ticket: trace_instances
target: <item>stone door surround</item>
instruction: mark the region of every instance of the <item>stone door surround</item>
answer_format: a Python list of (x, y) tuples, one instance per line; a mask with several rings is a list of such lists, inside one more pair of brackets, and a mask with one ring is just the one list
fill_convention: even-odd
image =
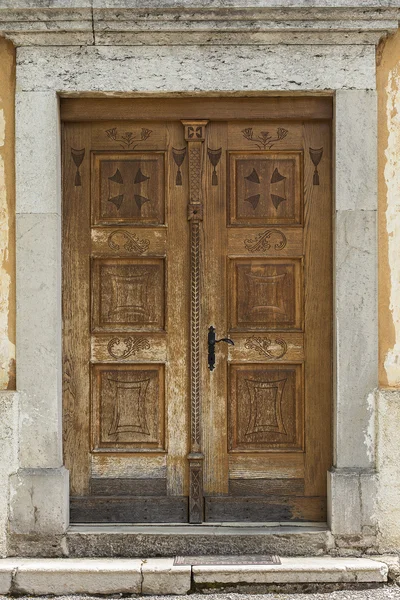
[[(373, 504), (375, 480), (374, 433), (374, 392), (377, 386), (377, 249), (376, 232), (377, 194), (375, 45), (383, 34), (397, 27), (399, 9), (383, 7), (378, 11), (371, 0), (360, 2), (357, 8), (351, 0), (316, 2), (305, 11), (302, 0), (292, 3), (292, 10), (268, 8), (262, 0), (250, 11), (238, 0), (227, 10), (217, 1), (213, 12), (204, 11), (200, 0), (183, 9), (150, 10), (151, 18), (131, 6), (123, 11), (101, 8), (108, 3), (98, 0), (95, 8), (83, 0), (80, 8), (65, 8), (60, 0), (53, 1), (62, 8), (57, 14), (51, 9), (30, 9), (23, 24), (15, 9), (9, 9), (6, 22), (0, 8), (0, 30), (17, 43), (16, 146), (17, 206), (17, 377), (20, 408), (19, 471), (11, 477), (10, 533), (16, 538), (30, 536), (62, 536), (68, 528), (68, 473), (63, 466), (61, 408), (61, 205), (60, 98), (71, 96), (215, 95), (324, 94), (334, 95), (335, 208), (334, 213), (335, 264), (334, 321), (335, 325), (334, 454), (329, 489), (329, 525), (333, 534), (346, 542), (351, 536), (366, 540), (374, 535)], [(171, 15), (178, 11), (181, 17), (171, 33)], [(244, 17), (233, 34), (232, 17)], [(260, 25), (257, 31), (251, 23), (257, 19)], [(195, 12), (200, 20), (191, 21)]]

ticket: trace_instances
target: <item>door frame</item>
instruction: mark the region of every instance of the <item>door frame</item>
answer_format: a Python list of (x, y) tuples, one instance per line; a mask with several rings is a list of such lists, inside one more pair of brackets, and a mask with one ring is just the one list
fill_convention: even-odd
[[(17, 141), (16, 145), (17, 189), (17, 379), (21, 400), (20, 450), (18, 480), (13, 492), (11, 532), (17, 534), (37, 532), (40, 536), (64, 533), (68, 529), (69, 499), (68, 473), (62, 462), (62, 374), (61, 261), (61, 190), (60, 123), (59, 100), (65, 85), (54, 75), (65, 72), (66, 64), (57, 58), (43, 68), (52, 83), (44, 90), (39, 80), (37, 90), (17, 92)], [(377, 386), (377, 332), (376, 145), (376, 93), (370, 89), (347, 89), (348, 82), (335, 82), (334, 103), (334, 154), (335, 158), (334, 267), (334, 362), (333, 467), (328, 478), (328, 516), (330, 529), (336, 535), (362, 535), (364, 528), (373, 524), (373, 504), (364, 501), (374, 495), (375, 483), (374, 427), (374, 391)], [(53, 507), (31, 525), (21, 516), (30, 502), (21, 490), (21, 482), (38, 491)], [(91, 84), (74, 92), (89, 95), (100, 89), (101, 70), (93, 69)], [(364, 124), (363, 144), (355, 146), (354, 142)], [(19, 75), (25, 80), (29, 71), (20, 64)], [(312, 95), (316, 85), (310, 75), (308, 95)], [(73, 59), (63, 57), (69, 64), (71, 72), (75, 69)], [(199, 88), (208, 92), (204, 81), (199, 83)], [(113, 68), (116, 63), (112, 61), (107, 64)]]
[[(79, 185), (83, 185), (84, 194), (88, 194), (86, 185), (88, 181), (88, 164), (94, 164), (89, 155), (89, 143), (90, 135), (87, 130), (94, 122), (96, 132), (93, 137), (98, 138), (99, 130), (110, 127), (108, 115), (113, 114), (113, 123), (118, 123), (120, 119), (124, 119), (119, 130), (123, 128), (128, 121), (142, 122), (142, 127), (151, 127), (156, 114), (162, 115), (162, 120), (166, 122), (178, 123), (184, 133), (188, 156), (188, 191), (184, 195), (188, 210), (187, 226), (189, 239), (190, 265), (190, 329), (188, 334), (190, 343), (190, 368), (192, 378), (188, 386), (189, 435), (190, 443), (187, 457), (189, 468), (189, 522), (199, 524), (208, 521), (204, 514), (208, 501), (212, 500), (214, 504), (218, 502), (217, 497), (207, 499), (208, 494), (203, 492), (205, 474), (203, 465), (207, 458), (203, 442), (204, 432), (201, 417), (209, 401), (206, 393), (208, 377), (208, 371), (202, 365), (205, 356), (200, 359), (201, 331), (205, 332), (208, 321), (203, 321), (198, 310), (204, 291), (199, 280), (205, 281), (205, 274), (202, 269), (204, 261), (199, 258), (205, 253), (207, 233), (202, 213), (207, 213), (207, 206), (212, 195), (208, 198), (203, 185), (200, 183), (205, 166), (198, 163), (193, 155), (205, 152), (204, 148), (211, 143), (208, 132), (213, 123), (227, 120), (230, 124), (241, 123), (246, 119), (244, 115), (251, 114), (247, 119), (253, 122), (273, 121), (277, 126), (285, 123), (293, 124), (299, 135), (299, 121), (304, 123), (305, 131), (309, 127), (309, 134), (322, 123), (331, 129), (333, 113), (332, 97), (271, 97), (234, 98), (222, 96), (218, 98), (209, 97), (197, 98), (163, 98), (155, 97), (143, 99), (72, 99), (61, 100), (61, 119), (65, 126), (65, 134), (63, 138), (63, 165), (65, 165), (63, 209), (63, 214), (68, 224), (63, 230), (63, 235), (71, 231), (73, 220), (68, 204), (74, 197), (73, 188), (69, 187), (78, 172), (80, 177)], [(324, 414), (324, 434), (319, 431), (316, 435), (315, 449), (326, 444), (323, 449), (323, 472), (317, 458), (314, 464), (320, 475), (326, 476), (326, 472), (331, 466), (331, 442), (330, 438), (332, 417), (331, 413), (332, 395), (331, 374), (332, 360), (329, 360), (326, 370), (330, 391), (328, 408), (326, 395), (323, 401), (324, 410), (320, 409), (320, 415)], [(73, 466), (76, 460), (85, 471), (86, 460), (80, 462), (89, 450), (85, 444), (79, 419), (76, 423), (78, 434), (76, 438), (64, 431), (70, 442), (65, 458), (74, 475), (74, 483), (71, 487), (79, 486), (80, 477), (78, 468)], [(73, 419), (69, 419), (69, 412), (74, 402), (74, 354), (67, 342), (63, 360), (66, 361), (64, 377), (71, 378), (67, 385), (64, 412), (64, 418), (68, 420), (68, 429), (73, 432)], [(82, 491), (72, 499), (71, 518), (75, 524), (85, 519), (92, 523), (93, 506), (87, 511), (82, 504), (90, 498), (80, 498)], [(77, 255), (71, 253), (74, 246), (69, 240), (63, 240), (63, 251), (68, 258), (63, 263), (66, 271), (71, 279), (71, 269), (74, 262), (79, 261)], [(70, 327), (71, 314), (64, 296), (64, 308), (68, 314), (65, 318), (70, 336), (74, 336)], [(71, 153), (71, 146), (78, 148), (85, 146), (80, 163), (76, 164), (76, 149)], [(85, 228), (77, 235), (83, 248), (85, 248)], [(73, 454), (77, 443), (86, 449), (81, 448), (81, 459)], [(324, 311), (331, 324), (333, 313), (331, 306)], [(316, 498), (308, 491), (303, 500), (307, 505), (307, 495), (311, 504)], [(328, 151), (326, 176), (331, 169), (331, 157)], [(68, 125), (74, 127), (75, 139), (68, 135)], [(331, 214), (326, 214), (326, 226), (331, 227)], [(64, 294), (68, 297), (68, 279), (64, 283)], [(331, 206), (332, 184), (329, 188), (329, 206)], [(82, 309), (87, 303), (80, 297), (79, 304)], [(327, 242), (329, 249), (329, 258), (332, 254), (330, 238)], [(304, 336), (311, 336), (308, 327), (303, 332)], [(321, 490), (314, 496), (321, 496), (320, 501), (325, 494)], [(302, 301), (302, 316), (307, 311)], [(314, 209), (322, 216), (321, 206)], [(306, 438), (313, 439), (314, 433), (309, 433)], [(98, 515), (98, 522), (103, 522), (104, 517)], [(228, 232), (231, 225), (223, 223)], [(202, 115), (206, 115), (207, 120), (199, 120)], [(312, 412), (309, 412), (308, 421), (312, 419)], [(77, 219), (75, 225), (79, 225), (82, 219)], [(317, 510), (315, 506), (313, 514), (317, 516)], [(76, 403), (83, 408), (81, 400)], [(75, 210), (80, 210), (79, 201)], [(329, 276), (329, 291), (332, 284)], [(313, 404), (317, 409), (316, 397)], [(303, 363), (303, 367), (307, 372), (307, 366)], [(68, 168), (72, 169), (72, 178)], [(247, 227), (256, 227), (249, 223)], [(98, 363), (98, 358), (91, 357)], [(228, 368), (233, 368), (235, 361)], [(306, 146), (304, 152), (309, 153)], [(76, 388), (81, 389), (78, 382)], [(189, 115), (195, 116), (188, 120)], [(330, 346), (328, 353), (333, 351)], [(230, 331), (235, 336), (235, 330)], [(305, 395), (303, 402), (307, 403)], [(285, 227), (282, 223), (278, 227)], [(307, 197), (306, 190), (303, 196)]]

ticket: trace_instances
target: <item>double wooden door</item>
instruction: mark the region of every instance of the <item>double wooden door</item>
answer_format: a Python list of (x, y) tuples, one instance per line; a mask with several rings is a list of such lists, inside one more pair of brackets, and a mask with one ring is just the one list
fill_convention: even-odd
[[(331, 172), (331, 100), (326, 98), (259, 98), (255, 99), (63, 100), (64, 142), (63, 250), (64, 448), (66, 466), (71, 472), (71, 522), (119, 522), (324, 521), (326, 517), (326, 474), (331, 462), (332, 245)], [(217, 338), (229, 338), (233, 343), (220, 342), (208, 348), (209, 326), (215, 327)], [(215, 366), (208, 354), (215, 349)]]

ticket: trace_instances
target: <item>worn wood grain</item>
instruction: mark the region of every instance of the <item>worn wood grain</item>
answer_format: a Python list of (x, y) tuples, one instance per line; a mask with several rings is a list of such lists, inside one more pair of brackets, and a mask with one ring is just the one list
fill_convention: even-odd
[(90, 496), (86, 497), (70, 497), (70, 517), (72, 522), (77, 523), (183, 523), (187, 521), (188, 515), (188, 501), (187, 497), (133, 496), (112, 497), (108, 496)]
[(62, 257), (63, 261), (62, 278), (63, 334), (63, 416), (64, 458), (66, 467), (70, 472), (70, 485), (72, 494), (88, 494), (90, 469), (89, 457), (90, 447), (89, 421), (90, 417), (90, 276), (90, 217), (88, 209), (88, 203), (90, 195), (90, 126), (81, 124), (71, 124), (63, 130), (63, 224)]
[(305, 343), (307, 350), (307, 359), (305, 364), (306, 440), (308, 450), (305, 459), (305, 489), (307, 495), (322, 495), (326, 493), (326, 483), (327, 473), (332, 463), (332, 440), (331, 425), (332, 403), (332, 359), (333, 289), (332, 248), (331, 135), (330, 124), (321, 124), (317, 126), (304, 124), (305, 147), (324, 150), (317, 168), (319, 185), (314, 185), (315, 168), (310, 155), (305, 163), (305, 234), (304, 239), (305, 273), (304, 317)]
[(107, 256), (114, 255), (120, 257), (161, 256), (166, 256), (167, 231), (165, 226), (161, 228), (141, 228), (138, 232), (137, 228), (128, 226), (119, 226), (111, 229), (100, 227), (92, 228), (91, 232), (92, 250), (92, 256)]
[(292, 119), (297, 121), (300, 115), (305, 119), (331, 119), (333, 115), (333, 101), (331, 97), (292, 97), (294, 96), (243, 98), (238, 97), (222, 98), (218, 93), (218, 98), (212, 97), (173, 98), (157, 99), (151, 97), (130, 99), (93, 99), (61, 98), (61, 118), (65, 121), (110, 121), (110, 114), (114, 120), (125, 121), (131, 119), (138, 119), (138, 115), (147, 120), (157, 119), (161, 114), (165, 120), (193, 119), (215, 119), (219, 120), (234, 119)]
[(177, 185), (178, 177), (178, 167), (174, 158), (174, 149), (181, 149), (185, 147), (182, 123), (168, 123), (166, 127), (167, 142), (169, 151), (168, 156), (166, 181), (167, 201), (168, 241), (167, 251), (166, 328), (168, 333), (167, 354), (167, 380), (166, 395), (167, 417), (167, 487), (169, 496), (189, 496), (189, 480), (186, 457), (189, 451), (189, 429), (190, 425), (189, 402), (190, 389), (189, 372), (189, 308), (190, 296), (189, 279), (190, 267), (189, 244), (189, 229), (187, 219), (188, 181), (188, 159), (186, 155), (180, 169), (182, 177), (182, 185)]
[(301, 227), (295, 228), (279, 227), (265, 223), (265, 226), (261, 228), (236, 227), (228, 229), (228, 252), (230, 256), (265, 256), (267, 257), (302, 256), (303, 252), (303, 230)]
[(234, 346), (229, 346), (229, 361), (234, 362), (238, 361), (261, 362), (303, 362), (305, 357), (304, 346), (304, 333), (289, 333), (284, 331), (254, 332), (245, 333), (231, 333), (231, 338), (235, 344)]
[(324, 522), (326, 518), (326, 497), (269, 496), (261, 497), (256, 497), (209, 497), (205, 499), (205, 521), (210, 522), (266, 522), (299, 521)]
[[(203, 324), (202, 329), (205, 341), (209, 326), (215, 326), (218, 338), (226, 337), (227, 331), (226, 251), (227, 247), (227, 230), (225, 226), (226, 203), (226, 167), (225, 150), (228, 144), (226, 123), (210, 123), (207, 130), (207, 149), (213, 151), (220, 149), (222, 153), (215, 169), (214, 186), (213, 181), (214, 167), (208, 155), (206, 159), (206, 190), (204, 212), (204, 289), (202, 297)], [(228, 492), (227, 420), (227, 344), (220, 343), (216, 345), (216, 369), (210, 373), (207, 362), (203, 361), (202, 373), (204, 384), (203, 405), (204, 423), (205, 489), (206, 495)]]
[[(64, 124), (63, 285), (64, 337), (64, 448), (74, 498), (71, 516), (81, 521), (92, 510), (91, 520), (166, 522), (187, 518), (187, 498), (191, 490), (204, 488), (207, 499), (206, 518), (212, 521), (325, 520), (326, 473), (331, 465), (332, 297), (331, 98), (278, 98), (169, 98), (62, 100)], [(216, 327), (217, 338), (230, 337), (235, 345), (216, 344), (216, 370), (208, 370), (206, 341), (209, 325)], [(164, 503), (157, 507), (155, 496), (167, 493), (172, 504)], [(195, 263), (197, 287), (194, 301), (191, 277)]]
[(285, 495), (304, 496), (304, 479), (294, 479), (296, 478), (284, 479), (273, 478), (271, 479), (231, 479), (229, 482), (229, 493), (233, 496), (253, 496), (260, 495), (264, 496), (273, 495)]
[(289, 457), (286, 453), (278, 452), (272, 452), (267, 454), (235, 454), (231, 453), (229, 456), (229, 475), (230, 479), (258, 479), (281, 478), (295, 479), (304, 477), (304, 453), (292, 453)]
[(116, 479), (112, 478), (91, 478), (90, 483), (90, 494), (101, 496), (119, 496), (123, 495), (134, 496), (167, 496), (167, 478), (149, 478), (145, 479), (123, 478)]
[(91, 472), (93, 478), (140, 478), (166, 478), (166, 454), (143, 455), (139, 454), (129, 454), (125, 452), (119, 454), (113, 451), (113, 453), (91, 454)]
[(140, 333), (136, 332), (122, 332), (118, 331), (113, 333), (98, 333), (92, 335), (91, 344), (91, 359), (92, 363), (101, 362), (122, 362), (126, 363), (147, 362), (166, 362), (167, 358), (167, 336), (163, 333), (144, 332)]

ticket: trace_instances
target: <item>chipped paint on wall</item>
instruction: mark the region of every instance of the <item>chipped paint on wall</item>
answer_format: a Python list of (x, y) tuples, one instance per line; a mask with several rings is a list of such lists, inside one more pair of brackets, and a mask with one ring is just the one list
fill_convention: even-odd
[(380, 385), (384, 387), (400, 387), (400, 215), (400, 31), (383, 43), (379, 53), (381, 58), (377, 71), (377, 83), (379, 107), (379, 143), (378, 148), (379, 176), (379, 311)]
[(9, 389), (15, 389), (15, 264), (14, 256), (15, 236), (15, 214), (14, 153), (14, 101), (15, 79), (15, 56), (13, 46), (8, 42), (0, 38), (0, 390)]
[(400, 386), (400, 254), (399, 250), (400, 246), (400, 61), (388, 75), (388, 82), (385, 90), (387, 98), (386, 103), (386, 114), (388, 135), (387, 146), (385, 150), (386, 164), (384, 170), (384, 175), (387, 192), (386, 223), (388, 239), (388, 253), (390, 288), (389, 310), (391, 312), (395, 338), (393, 346), (389, 348), (384, 359), (384, 366), (387, 378), (387, 384), (392, 387)]

